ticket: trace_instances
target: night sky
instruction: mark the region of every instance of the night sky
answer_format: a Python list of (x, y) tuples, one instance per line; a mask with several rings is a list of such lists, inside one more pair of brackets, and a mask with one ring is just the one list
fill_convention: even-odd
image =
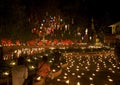
[[(117, 0), (112, 1), (110, 0), (0, 0), (0, 34), (2, 35), (0, 38), (5, 37), (12, 37), (17, 39), (17, 38), (21, 37), (22, 40), (25, 36), (23, 36), (23, 34), (30, 35), (31, 33), (31, 29), (33, 28), (34, 24), (31, 24), (37, 22), (34, 20), (39, 20), (45, 16), (45, 13), (48, 12), (50, 16), (51, 15), (59, 15), (70, 18), (74, 18), (74, 21), (78, 24), (76, 25), (83, 24), (87, 26), (85, 27), (90, 27), (91, 25), (91, 21), (92, 17), (94, 19), (95, 27), (98, 31), (101, 27), (103, 30), (110, 25), (120, 21), (119, 4)], [(28, 22), (29, 18), (31, 18), (32, 16), (31, 22)], [(28, 39), (27, 35), (26, 38)], [(16, 31), (17, 33), (17, 34), (15, 33)], [(9, 35), (6, 35), (7, 34)]]
[[(6, 18), (8, 16), (10, 12), (9, 13), (11, 6), (18, 4), (16, 5), (20, 6), (24, 6), (26, 8), (26, 12), (29, 12), (35, 10), (34, 12), (39, 13), (38, 10), (52, 10), (54, 11), (58, 10), (62, 13), (63, 12), (64, 14), (64, 11), (66, 15), (70, 15), (68, 14), (72, 13), (72, 15), (79, 16), (84, 16), (90, 18), (88, 17), (93, 17), (99, 20), (100, 18), (107, 17), (114, 22), (116, 22), (120, 20), (119, 6), (117, 1), (115, 0), (114, 1), (108, 0), (0, 0), (0, 10), (1, 10), (0, 12), (1, 16), (5, 16), (6, 15)], [(44, 11), (40, 11), (42, 12)], [(5, 14), (6, 12), (7, 14)]]

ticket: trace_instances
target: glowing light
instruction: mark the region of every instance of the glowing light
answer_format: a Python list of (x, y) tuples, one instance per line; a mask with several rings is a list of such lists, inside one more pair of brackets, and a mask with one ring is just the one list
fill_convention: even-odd
[(59, 68), (60, 68), (60, 65), (56, 66)]
[(4, 75), (8, 76), (9, 74), (9, 72), (3, 72), (3, 76)]
[(84, 75), (84, 73), (81, 73), (81, 75)]
[(67, 80), (66, 83), (69, 84), (69, 80)]
[(117, 67), (117, 69), (120, 69), (120, 67)]
[(52, 60), (48, 61), (51, 63), (52, 63)]
[(76, 67), (79, 68), (79, 66)]
[(77, 78), (81, 78), (80, 74), (79, 76), (78, 74)]
[(43, 26), (43, 23), (40, 25)]
[(63, 20), (64, 19), (60, 19), (61, 23)]
[(41, 80), (41, 79), (40, 75), (38, 78), (37, 76), (37, 80)]
[(115, 73), (115, 71), (112, 71), (112, 73)]
[(75, 75), (75, 73), (72, 73), (72, 75)]
[(92, 75), (93, 76), (95, 76), (94, 72)]
[(109, 82), (113, 82), (113, 80), (112, 79), (108, 79)]
[(65, 76), (62, 78), (67, 79), (67, 77)]
[(31, 62), (31, 60), (29, 59), (26, 60), (29, 62)]
[(89, 80), (93, 80), (93, 78), (91, 77), (89, 77)]
[(16, 65), (16, 61), (15, 63), (14, 61), (9, 64), (13, 66)]
[(80, 81), (79, 83), (78, 81), (76, 85), (80, 85)]
[(35, 60), (38, 60), (36, 59), (38, 58), (34, 57)]
[(88, 67), (85, 67), (85, 69), (88, 69)]
[(89, 85), (93, 85), (95, 84), (91, 84)]
[(72, 71), (68, 70), (69, 73)]
[(57, 81), (62, 81), (59, 79), (57, 79)]
[(92, 37), (90, 35), (89, 39), (92, 40)]
[(56, 70), (54, 69), (51, 71), (56, 72)]
[(88, 34), (88, 29), (86, 27), (85, 34)]
[(30, 70), (34, 70), (36, 68), (32, 65), (30, 66), (29, 67)]
[(79, 69), (75, 69), (78, 71), (79, 71)]
[(96, 72), (99, 72), (99, 69), (96, 69)]
[(66, 75), (67, 75), (67, 73), (63, 74)]
[(110, 70), (112, 70), (112, 68), (107, 69)]
[(109, 74), (107, 77), (110, 78)]

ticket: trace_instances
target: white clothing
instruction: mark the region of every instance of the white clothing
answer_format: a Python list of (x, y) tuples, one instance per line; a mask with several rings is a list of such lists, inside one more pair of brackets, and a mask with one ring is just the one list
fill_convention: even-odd
[(25, 79), (27, 79), (28, 75), (28, 71), (27, 67), (26, 67), (23, 65), (20, 65), (13, 67), (12, 72), (12, 85), (23, 85)]

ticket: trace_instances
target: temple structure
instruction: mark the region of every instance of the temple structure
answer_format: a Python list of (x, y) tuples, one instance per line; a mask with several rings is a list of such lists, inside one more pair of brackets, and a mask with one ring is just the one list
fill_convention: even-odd
[(98, 46), (102, 44), (101, 43), (96, 32), (94, 24), (94, 19), (92, 17), (91, 21), (91, 25), (92, 33), (92, 42), (93, 44)]
[(118, 22), (117, 22), (108, 26), (111, 30), (111, 34), (107, 35), (104, 36), (104, 43), (108, 44), (109, 45), (114, 45), (116, 43), (116, 39), (120, 40), (120, 21)]
[(120, 39), (120, 21), (118, 22), (117, 22), (107, 27), (111, 27), (112, 31), (113, 32), (111, 33), (116, 35), (116, 38)]

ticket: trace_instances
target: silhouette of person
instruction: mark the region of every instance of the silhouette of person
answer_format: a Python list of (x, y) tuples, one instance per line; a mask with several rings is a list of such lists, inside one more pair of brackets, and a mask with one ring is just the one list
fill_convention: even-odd
[(120, 61), (120, 40), (118, 39), (116, 39), (115, 48), (114, 52), (115, 50), (115, 55), (117, 59), (117, 63), (119, 63)]
[(56, 49), (53, 56), (54, 56), (54, 60), (53, 65), (59, 65), (60, 63), (61, 54), (58, 49)]
[(23, 85), (23, 84), (25, 80), (26, 78), (27, 80), (28, 74), (28, 68), (23, 64), (25, 64), (24, 59), (24, 57), (19, 57), (18, 60), (18, 65), (14, 66), (12, 69), (12, 85)]

